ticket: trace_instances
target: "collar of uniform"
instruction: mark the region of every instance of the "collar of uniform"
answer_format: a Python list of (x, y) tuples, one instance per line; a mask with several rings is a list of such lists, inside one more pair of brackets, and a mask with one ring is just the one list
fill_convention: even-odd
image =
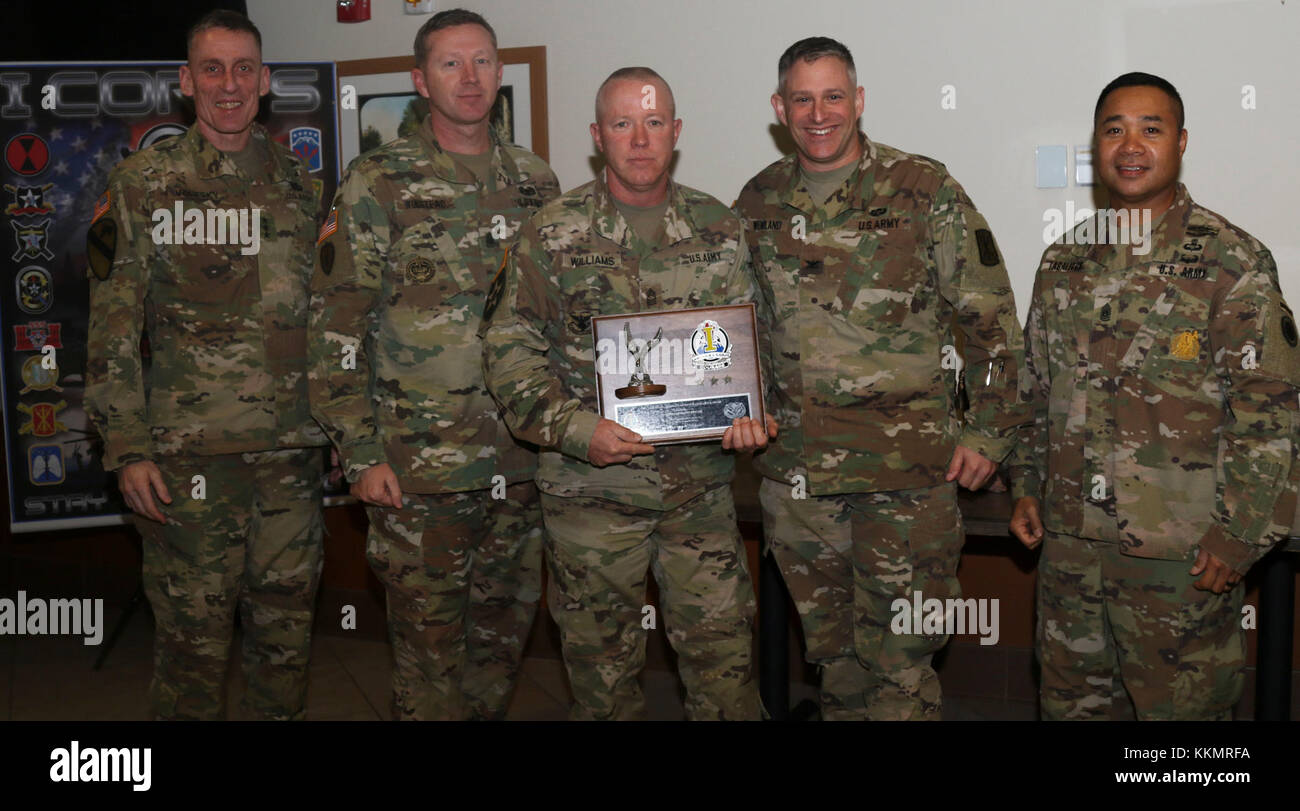
[[(233, 160), (225, 153), (218, 149), (200, 133), (198, 127), (195, 125), (190, 127), (185, 136), (187, 145), (195, 157), (198, 176), (204, 179), (211, 179), (227, 175), (239, 175), (238, 170)], [(270, 182), (274, 183), (293, 177), (293, 166), (275, 148), (269, 133), (263, 125), (254, 122), (251, 131), (251, 138), (261, 139), (265, 144), (266, 151), (269, 156)]]
[[(829, 199), (819, 206), (808, 194), (803, 182), (801, 169), (797, 153), (792, 157), (790, 175), (782, 193), (781, 202), (809, 214), (819, 207), (824, 209), (828, 217), (833, 218), (846, 210), (864, 210), (872, 195), (869, 190), (874, 186), (874, 165), (877, 158), (877, 148), (864, 133), (859, 132), (862, 153), (856, 170), (849, 176), (840, 192), (832, 194)], [(864, 195), (864, 180), (869, 193)]]
[[(1147, 261), (1171, 261), (1178, 255), (1193, 208), (1190, 195), (1182, 183), (1178, 183), (1174, 199), (1169, 208), (1161, 214), (1157, 222), (1152, 223), (1149, 251), (1140, 257)], [(1131, 238), (1130, 244), (1119, 245), (1099, 240), (1090, 247), (1086, 254), (1088, 260), (1119, 270), (1130, 266), (1136, 257), (1131, 252)]]
[[(605, 179), (606, 168), (594, 181), (592, 193), (592, 220), (595, 231), (601, 236), (629, 249), (633, 234), (632, 229), (615, 204)], [(681, 187), (669, 177), (667, 203), (665, 214), (665, 235), (671, 244), (692, 238), (696, 232)]]
[(490, 136), (493, 146), (493, 158), (492, 165), (496, 175), (498, 188), (504, 188), (518, 184), (521, 172), (518, 166), (505, 148), (506, 141), (500, 137), (496, 127), (490, 127)]
[[(435, 176), (444, 181), (461, 185), (472, 185), (458, 179), (457, 164), (450, 154), (441, 147), (433, 133), (431, 117), (427, 117), (424, 125), (417, 129), (418, 136), (431, 156)], [(491, 166), (500, 189), (518, 183), (518, 167), (508, 155), (495, 127), (489, 126), (492, 156)]]
[(1170, 206), (1152, 226), (1150, 259), (1156, 259), (1177, 254), (1183, 241), (1193, 206), (1190, 196), (1183, 184), (1178, 182), (1174, 199)]

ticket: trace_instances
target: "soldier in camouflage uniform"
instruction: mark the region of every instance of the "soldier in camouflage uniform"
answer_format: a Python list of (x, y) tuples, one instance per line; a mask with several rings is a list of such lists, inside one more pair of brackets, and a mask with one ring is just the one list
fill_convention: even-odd
[[(747, 183), (736, 208), (745, 219), (773, 349), (768, 401), (783, 433), (755, 462), (764, 477), (760, 490), (767, 550), (774, 555), (802, 619), (809, 661), (821, 667), (821, 710), (824, 719), (938, 719), (941, 689), (930, 661), (948, 636), (892, 633), (893, 601), (921, 592), (923, 600), (959, 597), (956, 571), (964, 536), (956, 502), (956, 487), (981, 488), (1007, 453), (1027, 412), (1014, 399), (1023, 346), (1007, 274), (985, 219), (940, 163), (870, 141), (856, 129), (864, 100), (848, 50), (832, 39), (814, 38), (797, 42), (782, 55), (773, 106), (795, 141), (798, 153), (777, 161)], [(963, 341), (970, 409), (958, 414), (957, 336)]]
[(751, 675), (753, 592), (730, 490), (735, 461), (724, 449), (748, 450), (767, 443), (758, 422), (741, 417), (718, 443), (649, 446), (634, 432), (598, 415), (592, 316), (751, 302), (754, 292), (739, 221), (717, 199), (669, 181), (668, 166), (680, 127), (668, 85), (649, 68), (624, 68), (611, 75), (598, 92), (593, 138), (608, 162), (604, 175), (545, 206), (526, 226), (491, 294), (498, 307), (485, 318), (484, 356), (488, 383), (515, 435), (542, 446), (538, 476), (546, 522), (551, 612), (561, 630), (564, 657), (575, 701), (571, 714), (578, 719), (634, 719), (644, 716), (644, 699), (636, 679), (645, 662), (646, 631), (642, 625), (648, 568), (659, 585), (669, 640), (678, 654), (690, 719), (756, 719), (760, 709)]
[(1245, 658), (1241, 620), (1242, 590), (1233, 585), (1273, 544), (1287, 536), (1296, 508), (1295, 430), (1300, 363), (1295, 322), (1280, 292), (1274, 259), (1260, 241), (1194, 202), (1177, 179), (1186, 139), (1181, 98), (1167, 81), (1148, 74), (1125, 74), (1105, 88), (1095, 109), (1097, 171), (1114, 207), (1087, 220), (1045, 251), (1035, 281), (1028, 324), (1023, 398), (1034, 406), (1035, 419), (1013, 457), (1014, 533), (1028, 545), (1045, 545), (1038, 572), (1038, 653), (1042, 667), (1040, 706), (1044, 718), (1227, 719), (1242, 693)]
[(488, 119), (502, 75), (493, 31), (479, 15), (455, 9), (433, 16), (417, 33), (415, 83), (431, 113), (415, 132), (359, 157), (352, 163), (321, 233), (310, 326), (312, 409), (338, 447), (344, 470), (370, 516), (367, 559), (387, 590), (389, 631), (393, 649), (393, 712), (401, 720), (503, 719), (540, 596), (542, 520), (534, 483), (536, 451), (513, 440), (483, 382), (479, 328), (487, 287), (522, 223), (532, 211), (559, 194), (558, 181), (542, 158), (498, 138)]
[[(143, 580), (156, 620), (152, 701), (157, 718), (208, 719), (220, 717), (235, 611), (241, 611), (247, 708), (264, 718), (297, 719), (303, 717), (312, 614), (321, 568), (321, 450), (326, 440), (306, 406), (306, 338), (308, 290), (319, 207), (305, 169), (254, 120), (260, 94), (269, 90), (269, 70), (260, 64), (260, 34), (242, 15), (224, 11), (205, 16), (189, 34), (189, 61), (180, 71), (182, 91), (194, 98), (198, 120), (185, 136), (161, 142), (125, 158), (114, 170), (94, 215), (86, 398), (88, 410), (104, 441), (103, 466), (119, 473), (119, 485), (143, 538)], [(148, 329), (153, 363), (143, 370), (139, 348), (142, 326)]]

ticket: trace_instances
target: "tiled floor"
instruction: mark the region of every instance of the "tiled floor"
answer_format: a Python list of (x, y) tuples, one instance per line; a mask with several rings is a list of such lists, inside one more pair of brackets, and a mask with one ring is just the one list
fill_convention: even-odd
[[(147, 691), (151, 671), (152, 616), (144, 606), (134, 614), (100, 671), (91, 668), (102, 648), (83, 645), (80, 637), (0, 637), (0, 720), (140, 720), (149, 718)], [(311, 661), (308, 718), (316, 720), (376, 720), (389, 717), (389, 656), (381, 622), (368, 622), (353, 632), (336, 628), (338, 596), (323, 595)], [(945, 690), (944, 715), (946, 720), (1032, 720), (1036, 718), (1032, 662), (1029, 651), (999, 646), (951, 645), (937, 664)], [(508, 715), (510, 720), (537, 721), (565, 720), (571, 699), (565, 672), (544, 616), (536, 629)], [(650, 720), (682, 720), (681, 687), (665, 644), (658, 638), (649, 645), (648, 665), (641, 678)], [(796, 640), (792, 652), (791, 705), (817, 698), (810, 671), (799, 666)], [(244, 719), (238, 700), (244, 686), (237, 653), (228, 678), (227, 703), (231, 719)], [(1238, 718), (1249, 718), (1253, 683), (1237, 712)], [(110, 626), (119, 617), (120, 607), (108, 606), (104, 618)], [(376, 615), (375, 607), (361, 614)], [(341, 598), (356, 601), (356, 594)]]
[[(100, 671), (91, 668), (101, 648), (83, 645), (80, 637), (0, 637), (0, 720), (148, 720), (147, 690), (151, 667), (152, 617), (144, 608), (134, 613)], [(387, 643), (372, 632), (345, 637), (341, 632), (321, 633), (319, 628), (313, 643), (307, 718), (315, 720), (377, 720), (387, 717), (389, 702), (389, 661)], [(542, 655), (528, 655), (509, 712), (509, 720), (557, 721), (566, 719), (571, 698), (562, 661)], [(648, 666), (642, 677), (649, 720), (679, 720), (684, 717), (679, 682), (674, 671)], [(243, 681), (236, 652), (228, 679), (227, 703), (231, 719), (244, 719), (239, 703)], [(791, 689), (792, 704), (817, 696), (813, 686), (796, 682)], [(107, 607), (106, 620), (115, 622), (121, 607)]]
[[(143, 720), (149, 717), (147, 693), (151, 667), (152, 619), (147, 611), (138, 611), (131, 620), (100, 671), (91, 670), (100, 648), (84, 646), (79, 637), (0, 637), (0, 720)], [(317, 633), (313, 643), (308, 706), (309, 720), (377, 720), (388, 717), (390, 688), (388, 646), (382, 639)], [(571, 699), (563, 666), (558, 659), (528, 656), (507, 717), (511, 720), (542, 721), (565, 720)], [(647, 669), (642, 679), (650, 720), (678, 720), (684, 718), (676, 675), (666, 670)], [(231, 719), (244, 719), (238, 700), (244, 685), (237, 652), (228, 679), (227, 703)]]

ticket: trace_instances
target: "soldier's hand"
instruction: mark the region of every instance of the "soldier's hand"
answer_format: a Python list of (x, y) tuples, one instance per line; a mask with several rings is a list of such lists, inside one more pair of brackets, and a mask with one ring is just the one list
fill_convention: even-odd
[(597, 425), (589, 444), (588, 458), (590, 462), (598, 467), (629, 462), (634, 455), (650, 454), (654, 452), (653, 446), (641, 442), (641, 435), (611, 420), (602, 418)]
[(1044, 535), (1044, 529), (1041, 521), (1039, 507), (1039, 500), (1034, 497), (1022, 497), (1016, 501), (1009, 526), (1011, 533), (1028, 548), (1032, 549), (1042, 542)]
[(154, 462), (146, 460), (125, 465), (119, 473), (119, 488), (128, 507), (135, 513), (160, 523), (166, 523), (166, 519), (154, 500), (155, 495), (165, 504), (171, 505), (172, 499), (162, 479), (160, 470)]
[(1211, 591), (1217, 594), (1221, 594), (1229, 590), (1241, 580), (1241, 576), (1215, 555), (1201, 548), (1193, 566), (1190, 571), (1191, 576), (1202, 575), (1194, 584), (1197, 589)]
[(767, 446), (769, 437), (774, 439), (777, 434), (777, 426), (771, 415), (766, 415), (766, 430), (754, 419), (750, 417), (741, 417), (733, 421), (733, 425), (727, 429), (722, 438), (722, 446), (723, 450), (748, 451), (759, 450)]
[(996, 463), (974, 450), (958, 445), (955, 450), (946, 475), (945, 480), (950, 482), (956, 480), (961, 486), (973, 491), (979, 490), (986, 484), (996, 471), (997, 467)]
[(388, 462), (372, 466), (364, 471), (356, 483), (351, 486), (350, 493), (365, 503), (378, 506), (389, 506), (400, 509), (403, 505), (401, 492), (397, 477)]
[(341, 466), (341, 460), (337, 448), (331, 446), (330, 460), (326, 480), (327, 486), (331, 488), (337, 487), (345, 480), (345, 474)]

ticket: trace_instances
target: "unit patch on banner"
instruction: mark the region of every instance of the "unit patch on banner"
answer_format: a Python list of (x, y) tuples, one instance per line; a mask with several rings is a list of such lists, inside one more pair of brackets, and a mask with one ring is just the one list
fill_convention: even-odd
[(50, 273), (42, 267), (30, 265), (21, 269), (15, 278), (18, 307), (25, 313), (31, 315), (38, 315), (48, 310), (53, 302), (53, 282)]
[(303, 127), (291, 129), (289, 135), (289, 146), (311, 173), (320, 171), (323, 167), (321, 149), (322, 137), (321, 130), (315, 127)]
[(48, 345), (58, 349), (62, 348), (61, 337), (61, 322), (32, 321), (27, 324), (14, 326), (16, 351), (37, 351)]
[(21, 369), (21, 375), (24, 385), (18, 394), (25, 394), (35, 391), (52, 390), (60, 393), (63, 389), (57, 385), (59, 374), (57, 364), (53, 364), (53, 368), (47, 368), (53, 360), (45, 354), (30, 356), (24, 363)]
[(186, 126), (171, 122), (167, 122), (152, 127), (142, 134), (136, 145), (136, 152), (166, 139), (185, 135), (188, 130)]
[(7, 143), (5, 149), (5, 161), (9, 168), (19, 175), (28, 176), (38, 175), (47, 168), (50, 156), (49, 147), (45, 140), (36, 134), (28, 132), (13, 136)]
[(12, 196), (12, 201), (4, 210), (5, 214), (13, 216), (35, 216), (53, 214), (55, 209), (45, 201), (45, 194), (53, 188), (52, 182), (39, 186), (17, 186), (6, 183), (4, 187)]
[(53, 259), (54, 255), (47, 247), (49, 219), (44, 219), (28, 225), (24, 225), (15, 220), (9, 221), (15, 232), (16, 251), (11, 257), (13, 261), (19, 261), (24, 257), (31, 259)]
[(67, 430), (67, 426), (58, 419), (58, 412), (68, 405), (63, 400), (56, 403), (38, 403), (30, 406), (19, 402), (16, 407), (19, 412), (30, 416), (30, 420), (20, 425), (18, 434), (32, 434), (38, 437), (48, 437)]
[(36, 485), (51, 485), (63, 483), (65, 477), (62, 450), (58, 445), (35, 445), (28, 449), (29, 482)]

